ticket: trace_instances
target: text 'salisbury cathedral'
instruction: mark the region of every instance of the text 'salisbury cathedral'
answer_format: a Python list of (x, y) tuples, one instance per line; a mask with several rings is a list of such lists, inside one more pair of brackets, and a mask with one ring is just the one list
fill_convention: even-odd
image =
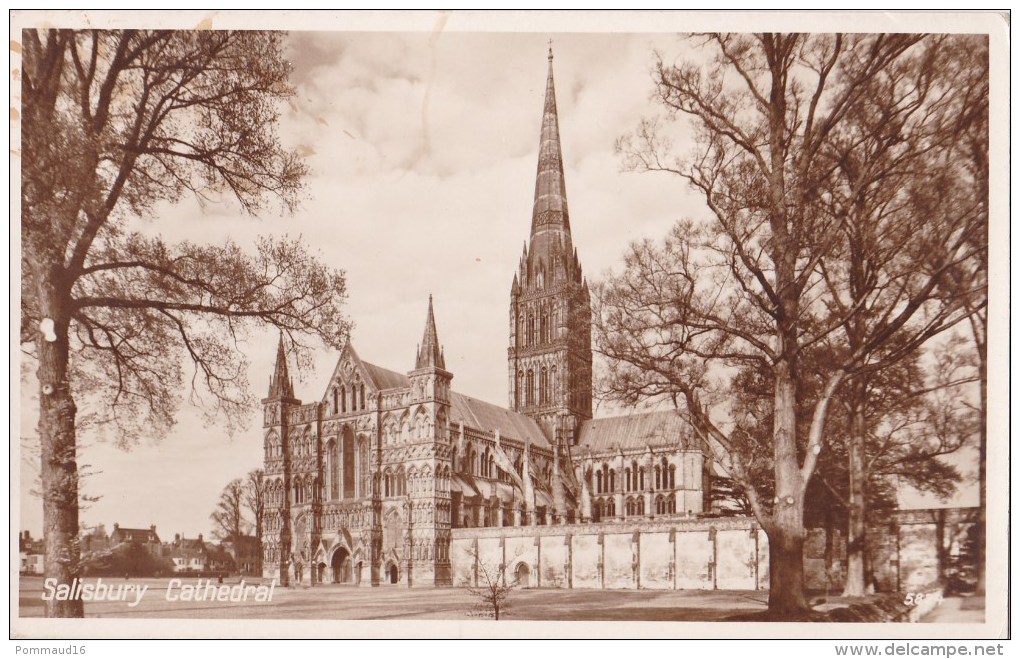
[(525, 585), (621, 584), (639, 586), (641, 536), (662, 535), (667, 544), (654, 550), (674, 554), (655, 570), (662, 579), (678, 581), (677, 523), (695, 522), (704, 505), (707, 462), (684, 422), (672, 411), (592, 419), (591, 307), (588, 288), (571, 236), (550, 51), (531, 231), (510, 289), (509, 409), (454, 392), (429, 298), (422, 341), (411, 370), (399, 373), (362, 360), (350, 343), (343, 348), (322, 400), (303, 404), (294, 397), (282, 340), (265, 404), (265, 472), (270, 485), (264, 535), (264, 574), (284, 582), (430, 585), (472, 583), (486, 560), (506, 563)]

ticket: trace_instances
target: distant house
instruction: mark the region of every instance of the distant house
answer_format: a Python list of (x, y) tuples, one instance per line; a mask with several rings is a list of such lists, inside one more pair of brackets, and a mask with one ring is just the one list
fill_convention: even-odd
[(19, 535), (19, 547), (20, 573), (26, 575), (36, 575), (44, 573), (44, 560), (45, 550), (43, 540), (35, 540), (31, 538), (30, 532), (26, 530)]
[(155, 557), (162, 556), (163, 548), (156, 530), (156, 526), (153, 525), (146, 529), (120, 527), (118, 523), (114, 523), (113, 528), (113, 532), (110, 534), (109, 541), (111, 549), (123, 544), (135, 544), (140, 546), (147, 551), (150, 555)]
[(175, 534), (174, 541), (163, 548), (164, 556), (172, 561), (175, 572), (207, 571), (212, 569), (212, 558), (209, 547), (207, 547), (202, 534), (198, 535), (197, 539), (188, 539), (179, 534)]

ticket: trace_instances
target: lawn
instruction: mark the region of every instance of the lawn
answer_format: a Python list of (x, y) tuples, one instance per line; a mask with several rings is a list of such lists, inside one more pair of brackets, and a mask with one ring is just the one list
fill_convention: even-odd
[[(129, 606), (127, 601), (86, 602), (86, 617), (135, 618), (201, 618), (377, 620), (409, 619), (466, 620), (484, 616), (475, 597), (465, 589), (443, 588), (408, 588), (397, 586), (364, 587), (331, 585), (289, 588), (275, 587), (271, 602), (167, 601), (169, 579), (103, 579), (109, 585), (129, 584), (148, 587), (137, 606)], [(722, 621), (734, 615), (745, 615), (766, 610), (766, 591), (686, 591), (559, 589), (527, 589), (514, 592), (505, 618), (520, 620), (570, 621)], [(44, 587), (41, 577), (22, 577), (19, 595), (21, 617), (42, 617)], [(834, 597), (823, 609), (846, 603)], [(235, 577), (226, 581), (227, 586), (239, 583)], [(170, 589), (171, 596), (180, 593), (179, 589)], [(184, 583), (196, 583), (197, 579), (186, 579)]]

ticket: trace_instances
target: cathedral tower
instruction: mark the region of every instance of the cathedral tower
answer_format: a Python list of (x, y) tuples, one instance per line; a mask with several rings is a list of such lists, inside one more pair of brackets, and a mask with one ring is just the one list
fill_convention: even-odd
[(553, 77), (553, 55), (550, 47), (548, 74), (543, 114), (530, 240), (525, 246), (511, 289), (509, 360), (510, 407), (537, 420), (554, 441), (575, 442), (577, 428), (582, 420), (591, 419), (592, 367), (590, 294), (571, 237)]
[(411, 419), (407, 466), (410, 479), (404, 549), (408, 585), (452, 585), (449, 559), (450, 533), (450, 476), (452, 469), (452, 449), (450, 441), (451, 383), (453, 376), (446, 368), (444, 354), (438, 339), (431, 295), (430, 296), (423, 337), (416, 356), (415, 370), (409, 371)]
[(300, 401), (294, 397), (293, 383), (289, 375), (282, 332), (279, 341), (274, 373), (271, 377), (268, 395), (262, 402), (264, 410), (264, 429), (265, 473), (268, 481), (281, 483), (279, 496), (267, 497), (263, 554), (263, 577), (279, 577), (281, 585), (290, 585), (290, 567), (293, 555), (293, 541), (291, 523), (291, 501), (290, 496), (293, 466), (291, 460), (291, 429), (288, 421), (294, 409), (300, 406)]

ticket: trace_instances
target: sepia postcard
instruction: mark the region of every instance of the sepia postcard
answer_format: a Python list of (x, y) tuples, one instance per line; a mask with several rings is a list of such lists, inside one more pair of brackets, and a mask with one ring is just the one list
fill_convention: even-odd
[(836, 654), (1000, 654), (1009, 633), (1008, 200), (1009, 12), (908, 12), (116, 11), (12, 11), (10, 52), (12, 276), (12, 384), (10, 634), (19, 655), (95, 639), (611, 638), (832, 640)]

